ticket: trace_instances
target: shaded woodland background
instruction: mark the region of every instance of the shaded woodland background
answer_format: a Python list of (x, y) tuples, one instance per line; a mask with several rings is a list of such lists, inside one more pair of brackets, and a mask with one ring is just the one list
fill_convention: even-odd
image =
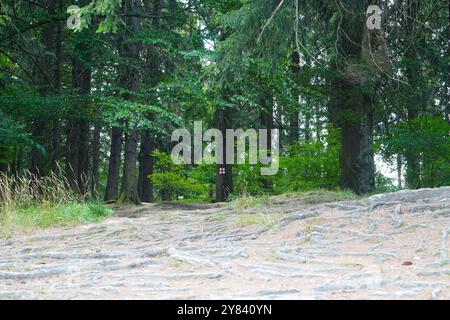
[[(134, 203), (167, 200), (200, 201), (223, 201), (237, 196), (271, 194), (322, 188), (347, 189), (359, 194), (407, 188), (439, 187), (450, 184), (450, 0), (399, 0), (374, 2), (382, 8), (382, 30), (367, 30), (365, 12), (371, 1), (353, 0), (326, 1), (270, 0), (98, 0), (93, 3), (81, 0), (0, 0), (0, 172), (19, 177), (29, 171), (38, 177), (49, 176), (51, 172), (63, 175), (69, 189), (87, 198)], [(172, 130), (180, 127), (193, 128), (193, 122), (199, 120), (211, 128), (276, 128), (281, 130), (282, 155), (280, 173), (275, 176), (260, 176), (258, 167), (247, 165), (174, 165), (170, 160)], [(68, 5), (82, 6), (82, 26), (74, 31), (66, 27)], [(374, 155), (397, 170), (397, 179), (386, 178)], [(222, 166), (227, 170), (225, 175), (218, 174)]]

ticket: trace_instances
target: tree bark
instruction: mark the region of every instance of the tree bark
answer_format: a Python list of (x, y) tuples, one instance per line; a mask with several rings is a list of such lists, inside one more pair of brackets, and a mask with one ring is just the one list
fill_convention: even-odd
[[(339, 111), (342, 148), (340, 158), (341, 182), (341, 187), (345, 189), (349, 189), (358, 194), (363, 194), (371, 191), (375, 188), (374, 167), (373, 138), (373, 116), (368, 96), (357, 91), (361, 90), (342, 78), (340, 81), (342, 85), (340, 91), (344, 98), (339, 106)], [(350, 93), (347, 97), (344, 92)]]
[(224, 202), (228, 200), (230, 195), (233, 191), (233, 177), (232, 179), (233, 171), (233, 166), (228, 164), (224, 164), (222, 165), (217, 165), (216, 176), (217, 174), (216, 181), (216, 202)]
[(271, 132), (273, 128), (274, 130), (274, 114), (273, 99), (272, 95), (265, 93), (261, 95), (259, 101), (261, 108), (261, 120), (263, 128), (267, 129), (267, 133), (268, 149), (271, 150)]
[[(54, 79), (54, 91), (58, 93), (61, 89), (61, 77), (62, 57), (63, 25), (61, 21), (56, 22), (55, 45), (55, 56)], [(59, 12), (64, 12), (64, 0), (58, 0), (57, 8)]]
[[(264, 93), (260, 95), (261, 116), (262, 124), (263, 128), (267, 129), (267, 154), (271, 153), (272, 147), (271, 141), (272, 139), (272, 131), (274, 128), (274, 111), (273, 96), (270, 94)], [(264, 188), (268, 191), (272, 190), (272, 184), (270, 180), (265, 177), (262, 180)], [(262, 150), (258, 150), (261, 152)]]
[(402, 156), (399, 154), (396, 155), (397, 173), (397, 177), (398, 183), (397, 185), (400, 190), (403, 187), (402, 182)]
[[(290, 112), (289, 118), (289, 135), (290, 145), (294, 144), (298, 142), (300, 137), (299, 126), (299, 113), (296, 109), (296, 111)], [(291, 62), (290, 69), (293, 75), (295, 81), (298, 76), (300, 70), (300, 57), (298, 52), (294, 51), (291, 55)], [(294, 95), (296, 102), (297, 106), (299, 102), (299, 95), (297, 90), (295, 90)]]
[(152, 154), (154, 147), (153, 140), (148, 132), (143, 132), (141, 136), (141, 147), (139, 159), (140, 159), (139, 182), (139, 194), (141, 201), (150, 203), (153, 202), (153, 184), (149, 177), (153, 173), (153, 169), (154, 161)]
[(100, 144), (101, 126), (95, 122), (91, 149), (92, 158), (91, 179), (91, 194), (94, 199), (98, 199), (99, 194), (100, 174), (100, 148), (101, 148)]
[(315, 110), (315, 123), (316, 139), (317, 141), (321, 141), (322, 124), (321, 121), (321, 109), (319, 105), (316, 105)]
[(78, 181), (79, 191), (82, 196), (86, 195), (88, 191), (88, 185), (89, 163), (89, 129), (90, 127), (88, 121), (80, 121), (80, 135), (79, 137), (80, 143), (79, 143), (78, 177), (77, 176)]
[[(62, 54), (63, 26), (61, 20), (56, 22), (55, 47), (55, 58), (54, 77), (54, 83), (53, 87), (54, 93), (59, 93), (61, 89), (61, 76), (62, 58)], [(52, 171), (56, 171), (61, 153), (61, 119), (54, 119), (52, 125), (51, 148), (51, 160), (50, 167)], [(61, 13), (64, 9), (64, 0), (57, 0), (57, 10)]]
[[(446, 77), (444, 89), (444, 94), (446, 98), (445, 100), (446, 102), (446, 107), (444, 111), (444, 117), (445, 121), (450, 124), (450, 64), (447, 64), (446, 75)], [(447, 0), (447, 6), (448, 10), (447, 14), (447, 20), (448, 24), (447, 29), (447, 43), (450, 38), (450, 0)], [(448, 44), (447, 47), (447, 56), (450, 56), (450, 44)]]
[(310, 142), (311, 140), (311, 117), (309, 113), (309, 112), (305, 114), (305, 123), (304, 138), (306, 143)]
[[(42, 32), (42, 41), (43, 47), (40, 53), (39, 62), (40, 67), (38, 77), (39, 95), (44, 97), (51, 93), (55, 89), (54, 64), (51, 57), (51, 53), (55, 54), (55, 34), (57, 34), (57, 24), (54, 22), (50, 22), (43, 27)], [(45, 154), (38, 148), (32, 148), (30, 156), (30, 171), (37, 176), (47, 175), (48, 168), (47, 163), (47, 154)], [(47, 130), (47, 119), (39, 118), (35, 120), (32, 136), (33, 140), (43, 147), (46, 146), (48, 139), (46, 139), (45, 134)], [(54, 16), (57, 5), (56, 0), (45, 0), (45, 6), (47, 9), (49, 15)]]
[[(343, 59), (338, 60), (339, 70), (339, 75), (333, 83), (334, 90), (337, 95), (333, 97), (334, 101), (329, 105), (337, 109), (331, 113), (338, 118), (333, 120), (339, 127), (341, 131), (341, 141), (342, 145), (340, 157), (341, 188), (349, 189), (358, 194), (370, 192), (375, 189), (375, 172), (373, 142), (373, 113), (370, 96), (362, 89), (368, 82), (368, 75), (364, 70), (358, 69), (358, 63), (362, 59), (364, 45), (367, 45), (367, 31), (364, 16), (346, 15), (341, 24), (342, 29), (338, 34), (338, 47), (341, 51), (337, 54)], [(365, 11), (365, 4), (362, 2), (357, 4), (355, 10)]]
[[(119, 202), (131, 202), (136, 204), (140, 203), (138, 190), (137, 167), (137, 146), (138, 130), (137, 125), (133, 125), (126, 133), (125, 144), (125, 152), (123, 176), (123, 183)], [(140, 30), (140, 19), (136, 16), (131, 17), (127, 17), (127, 23), (128, 29), (124, 36), (120, 51), (124, 58), (133, 61), (138, 64), (140, 53), (140, 45), (135, 42), (131, 43), (127, 42), (133, 34), (137, 34)], [(140, 88), (140, 76), (139, 71), (135, 65), (127, 65), (124, 69), (125, 72), (122, 78), (123, 82), (122, 85), (129, 92), (124, 95), (125, 99), (129, 100), (133, 99), (132, 93), (138, 92)], [(124, 12), (137, 12), (142, 9), (138, 0), (125, 0)]]
[(109, 161), (108, 174), (106, 187), (105, 194), (105, 201), (110, 201), (117, 198), (119, 194), (119, 180), (120, 176), (121, 154), (123, 135), (122, 129), (115, 127), (112, 128), (111, 139), (110, 152)]
[(227, 155), (226, 148), (227, 141), (226, 136), (226, 130), (231, 119), (231, 111), (228, 109), (224, 109), (220, 108), (222, 109), (217, 110), (217, 115), (216, 119), (217, 127), (222, 133), (223, 137), (223, 156), (224, 164), (217, 164), (216, 169), (216, 202), (222, 202), (227, 201), (230, 195), (233, 191), (233, 166), (230, 164), (226, 164)]
[[(406, 60), (406, 75), (411, 86), (411, 90), (408, 95), (407, 104), (407, 112), (408, 122), (420, 116), (420, 111), (424, 108), (423, 103), (423, 97), (421, 93), (421, 87), (420, 82), (421, 72), (416, 62), (419, 58), (415, 49), (416, 45), (412, 44), (418, 41), (414, 38), (416, 35), (415, 28), (417, 13), (417, 6), (418, 4), (411, 0), (407, 0), (408, 20), (408, 32), (407, 36), (409, 45), (405, 54)], [(413, 152), (408, 152), (405, 157), (406, 159), (406, 182), (409, 188), (414, 189), (420, 188), (421, 184), (421, 175), (420, 154)]]
[[(89, 162), (89, 122), (83, 119), (72, 119), (68, 121), (68, 130), (66, 164), (66, 172), (69, 183), (73, 189), (82, 195), (86, 195), (87, 191), (88, 164)], [(73, 91), (81, 96), (90, 94), (91, 88), (91, 70), (84, 65), (78, 58), (73, 58), (72, 81), (72, 87)], [(78, 111), (82, 115), (85, 111), (85, 106), (81, 105)]]
[[(141, 141), (139, 159), (139, 168), (138, 187), (140, 199), (145, 202), (153, 202), (153, 184), (149, 177), (153, 172), (154, 160), (152, 154), (154, 150), (155, 141), (154, 142), (150, 132), (143, 132), (141, 135)], [(145, 85), (152, 87), (158, 84), (160, 73), (158, 60), (155, 53), (156, 47), (154, 46), (147, 47), (146, 62), (146, 74), (149, 76), (144, 78)], [(154, 0), (152, 8), (148, 1), (144, 2), (146, 11), (151, 12), (153, 17), (152, 24), (155, 31), (159, 31), (163, 1), (161, 0)], [(151, 121), (155, 118), (152, 114), (147, 115), (147, 119)]]
[(137, 170), (136, 166), (137, 162), (137, 128), (134, 128), (125, 134), (125, 153), (123, 175), (121, 195), (118, 202), (129, 202), (139, 204), (140, 202), (137, 183), (138, 183), (137, 174)]
[(79, 167), (78, 163), (79, 157), (78, 158), (79, 148), (79, 143), (80, 129), (79, 122), (75, 121), (69, 121), (67, 127), (68, 129), (66, 146), (67, 144), (66, 161), (65, 170), (66, 178), (69, 184), (72, 189), (78, 191), (78, 173)]

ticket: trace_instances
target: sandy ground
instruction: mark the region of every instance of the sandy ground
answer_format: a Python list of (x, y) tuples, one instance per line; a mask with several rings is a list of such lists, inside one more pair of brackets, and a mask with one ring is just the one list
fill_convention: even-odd
[(273, 198), (269, 204), (245, 209), (224, 205), (146, 205), (136, 208), (123, 208), (117, 211), (117, 217), (110, 218), (99, 224), (68, 228), (37, 231), (31, 234), (0, 240), (0, 299), (446, 299), (450, 299), (450, 261), (448, 252), (450, 227), (450, 187), (432, 190), (404, 191), (392, 194), (378, 195), (367, 199), (312, 205), (294, 196)]

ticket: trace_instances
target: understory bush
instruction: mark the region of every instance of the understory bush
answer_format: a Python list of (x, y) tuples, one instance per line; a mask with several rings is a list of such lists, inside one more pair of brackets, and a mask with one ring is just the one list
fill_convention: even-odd
[(157, 197), (159, 200), (168, 201), (178, 200), (193, 199), (200, 201), (206, 201), (210, 195), (211, 196), (208, 182), (201, 178), (198, 171), (193, 170), (185, 165), (178, 165), (173, 163), (170, 154), (159, 152), (154, 152), (153, 156), (155, 160), (155, 172), (149, 176), (156, 190)]

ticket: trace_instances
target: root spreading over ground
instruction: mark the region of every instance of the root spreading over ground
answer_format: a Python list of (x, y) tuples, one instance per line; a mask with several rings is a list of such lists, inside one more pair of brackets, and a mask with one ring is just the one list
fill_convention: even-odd
[(274, 198), (255, 206), (209, 205), (146, 205), (136, 208), (123, 208), (117, 211), (117, 216), (98, 224), (38, 231), (27, 235), (18, 235), (0, 241), (0, 299), (178, 299), (390, 299), (450, 299), (450, 187), (384, 194), (363, 199), (324, 203), (319, 203), (295, 196)]

